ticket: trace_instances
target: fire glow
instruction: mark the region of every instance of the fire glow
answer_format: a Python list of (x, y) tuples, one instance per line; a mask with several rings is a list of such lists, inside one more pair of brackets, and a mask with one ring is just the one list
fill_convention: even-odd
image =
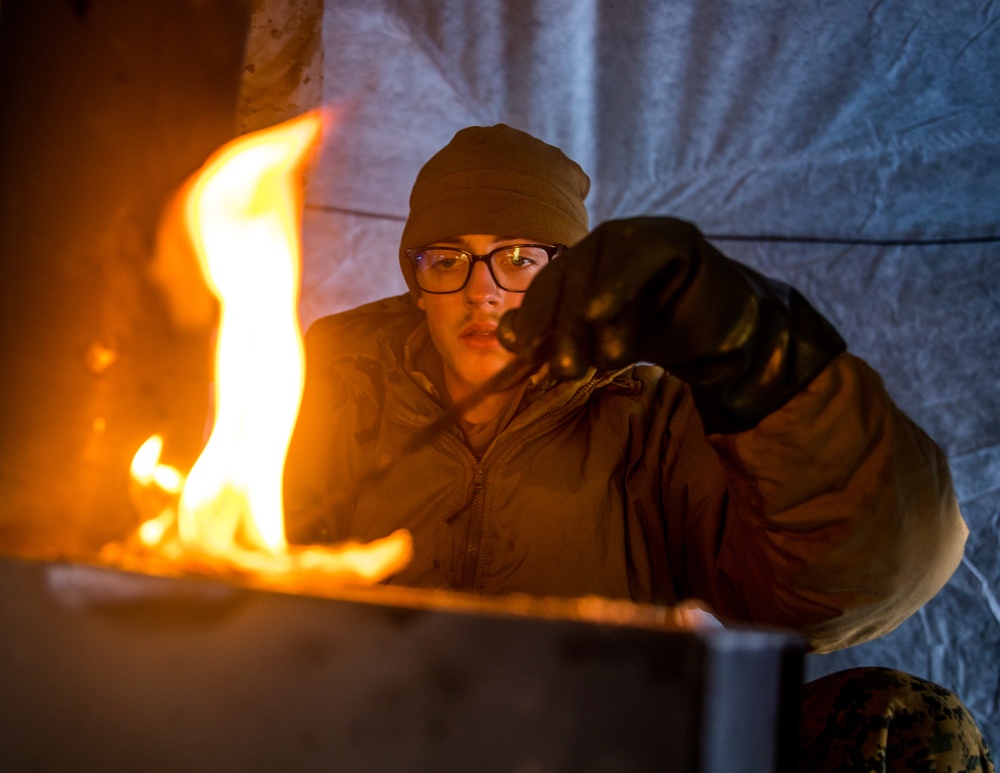
[(410, 535), (403, 530), (366, 545), (351, 543), (328, 547), (293, 547), (286, 543), (282, 502), (284, 460), (298, 411), (303, 386), (304, 354), (297, 313), (301, 268), (302, 167), (322, 132), (322, 116), (314, 111), (274, 127), (240, 137), (218, 150), (181, 190), (175, 227), (183, 228), (196, 253), (205, 282), (219, 303), (214, 382), (214, 422), (208, 441), (187, 477), (159, 461), (163, 440), (153, 435), (137, 452), (131, 465), (132, 497), (141, 514), (156, 513), (139, 527), (131, 546), (169, 560), (202, 567), (218, 566), (264, 574), (317, 574), (348, 582), (376, 582), (404, 567), (412, 552)]

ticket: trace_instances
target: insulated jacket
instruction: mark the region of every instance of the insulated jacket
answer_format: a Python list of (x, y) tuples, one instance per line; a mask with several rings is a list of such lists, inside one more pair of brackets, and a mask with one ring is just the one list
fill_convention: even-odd
[[(418, 375), (406, 370), (404, 349), (427, 327), (424, 314), (406, 294), (316, 321), (307, 335), (307, 378), (301, 411), (286, 464), (286, 523), (292, 542), (369, 541), (406, 527), (414, 538), (414, 559), (390, 581), (397, 584), (492, 594), (524, 593), (569, 597), (591, 594), (665, 605), (692, 598), (704, 601), (720, 618), (798, 629), (818, 652), (855, 644), (888, 632), (935, 594), (959, 564), (967, 531), (954, 497), (946, 461), (936, 445), (891, 402), (878, 375), (858, 358), (842, 353), (800, 393), (748, 432), (706, 436), (687, 386), (657, 366), (635, 365), (616, 372), (593, 372), (574, 382), (532, 381), (523, 407), (478, 459), (456, 425), (413, 454), (398, 455), (401, 445), (445, 410)], [(385, 457), (395, 460), (378, 484), (355, 490), (356, 477)]]

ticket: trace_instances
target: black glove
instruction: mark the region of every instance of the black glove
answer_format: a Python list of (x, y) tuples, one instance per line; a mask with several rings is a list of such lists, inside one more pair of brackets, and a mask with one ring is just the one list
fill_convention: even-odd
[(669, 218), (638, 218), (604, 223), (541, 271), (527, 291), (520, 308), (503, 315), (498, 336), (506, 347), (518, 354), (541, 353), (556, 378), (578, 378), (588, 367), (611, 368), (642, 360), (659, 364), (690, 385), (707, 432), (736, 432), (751, 428), (808, 384), (846, 346), (834, 328), (791, 287), (766, 277), (720, 254), (691, 223)]

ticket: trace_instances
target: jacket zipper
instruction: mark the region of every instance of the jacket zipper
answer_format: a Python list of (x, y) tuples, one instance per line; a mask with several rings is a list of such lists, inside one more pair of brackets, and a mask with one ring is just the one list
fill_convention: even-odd
[[(518, 433), (504, 439), (488, 452), (477, 464), (473, 481), (473, 490), (470, 508), (470, 521), (461, 547), (462, 564), (459, 582), (455, 590), (474, 593), (476, 584), (483, 537), (483, 520), (484, 510), (482, 493), (488, 458), (495, 460), (502, 457), (502, 452), (518, 441), (523, 441), (535, 436), (538, 432), (532, 432), (525, 435)], [(588, 397), (597, 388), (595, 383), (589, 389), (585, 386), (564, 405), (541, 416), (523, 430), (535, 429), (542, 432), (551, 419), (571, 410)], [(463, 442), (462, 449), (469, 452)]]
[(473, 491), (470, 509), (470, 519), (462, 547), (462, 569), (457, 590), (472, 592), (475, 588), (480, 552), (482, 544), (483, 510), (482, 493), (485, 468), (481, 463), (476, 469), (473, 481)]

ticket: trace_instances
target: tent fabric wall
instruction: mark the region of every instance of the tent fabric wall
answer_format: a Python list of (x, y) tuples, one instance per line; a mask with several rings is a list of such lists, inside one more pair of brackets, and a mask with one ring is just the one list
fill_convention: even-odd
[(591, 222), (639, 214), (668, 214), (693, 220), (729, 255), (797, 286), (840, 328), (853, 352), (879, 369), (896, 401), (932, 435), (949, 456), (970, 538), (963, 562), (946, 589), (904, 625), (876, 642), (808, 661), (810, 676), (853, 665), (891, 665), (932, 679), (958, 692), (980, 721), (995, 750), (1000, 743), (1000, 211), (1000, 5), (984, 0), (932, 4), (893, 0), (814, 2), (695, 0), (339, 0), (323, 10), (323, 98), (335, 116), (308, 194), (302, 321), (406, 290), (395, 259), (410, 186), (421, 164), (462, 126), (506, 122), (564, 148), (592, 175)]

